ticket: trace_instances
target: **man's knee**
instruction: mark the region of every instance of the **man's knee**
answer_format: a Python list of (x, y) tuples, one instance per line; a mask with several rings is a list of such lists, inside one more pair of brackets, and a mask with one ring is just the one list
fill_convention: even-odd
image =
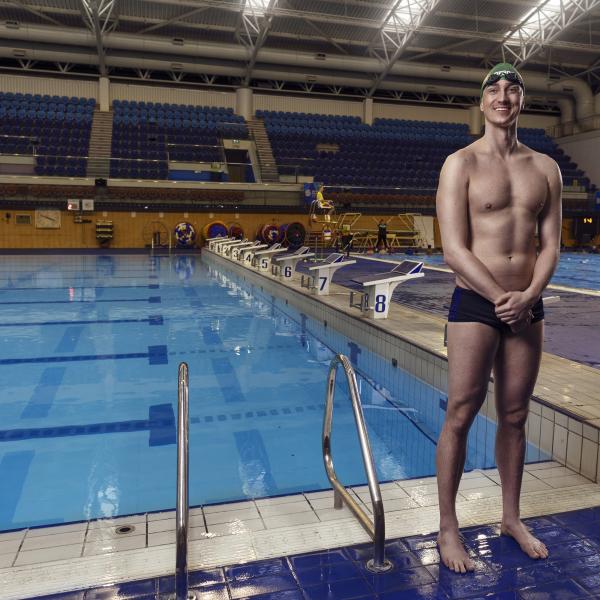
[(497, 410), (497, 416), (499, 427), (508, 427), (512, 429), (524, 429), (528, 415), (528, 408), (518, 408), (520, 409), (508, 410)]
[(466, 434), (477, 414), (485, 398), (487, 388), (480, 387), (476, 387), (457, 394), (453, 394), (449, 399), (446, 416), (446, 424), (455, 434)]

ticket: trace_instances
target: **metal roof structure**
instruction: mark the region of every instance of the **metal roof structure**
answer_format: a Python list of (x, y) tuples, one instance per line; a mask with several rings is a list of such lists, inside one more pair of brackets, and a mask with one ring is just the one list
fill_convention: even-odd
[[(568, 79), (585, 83), (592, 93), (600, 93), (600, 0), (0, 0), (0, 69), (121, 78), (210, 86), (249, 87), (268, 90), (384, 98), (456, 101), (473, 98), (477, 82), (492, 64), (505, 60), (548, 82)], [(538, 102), (550, 109), (552, 90), (537, 86), (546, 92)], [(477, 75), (467, 78), (462, 75), (468, 71)]]

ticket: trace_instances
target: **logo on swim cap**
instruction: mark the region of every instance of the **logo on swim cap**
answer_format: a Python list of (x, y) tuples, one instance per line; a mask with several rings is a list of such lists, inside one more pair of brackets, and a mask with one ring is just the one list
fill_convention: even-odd
[(481, 86), (481, 94), (483, 94), (484, 89), (490, 85), (493, 85), (501, 79), (504, 79), (512, 83), (519, 85), (525, 93), (525, 89), (523, 79), (519, 73), (513, 65), (509, 63), (498, 63), (490, 70), (484, 79)]

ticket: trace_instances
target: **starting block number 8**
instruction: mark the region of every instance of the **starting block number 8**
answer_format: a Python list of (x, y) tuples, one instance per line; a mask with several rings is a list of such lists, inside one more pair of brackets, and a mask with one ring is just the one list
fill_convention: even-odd
[(375, 298), (375, 304), (374, 309), (376, 313), (384, 313), (386, 310), (387, 298), (385, 294), (378, 294)]

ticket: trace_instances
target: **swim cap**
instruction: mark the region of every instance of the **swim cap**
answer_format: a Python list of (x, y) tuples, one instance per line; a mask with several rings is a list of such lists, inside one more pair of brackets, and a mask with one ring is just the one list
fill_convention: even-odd
[(508, 63), (498, 63), (490, 70), (484, 79), (481, 86), (481, 94), (483, 94), (484, 89), (488, 86), (493, 84), (502, 79), (518, 84), (522, 89), (524, 94), (525, 90), (523, 79), (520, 74), (512, 64)]

